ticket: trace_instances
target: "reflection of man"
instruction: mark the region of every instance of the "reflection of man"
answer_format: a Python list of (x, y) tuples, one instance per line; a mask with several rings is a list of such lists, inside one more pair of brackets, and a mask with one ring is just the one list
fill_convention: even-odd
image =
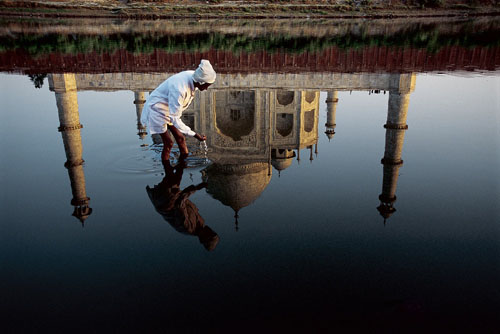
[(146, 187), (147, 192), (157, 212), (161, 214), (166, 221), (180, 233), (198, 236), (199, 240), (209, 252), (215, 248), (219, 240), (218, 236), (214, 231), (204, 224), (204, 220), (200, 215), (197, 208), (188, 198), (198, 190), (206, 187), (206, 183), (201, 183), (197, 186), (191, 185), (181, 191), (180, 187), (183, 171), (186, 166), (185, 160), (181, 160), (175, 167), (171, 166), (169, 160), (163, 162), (165, 170), (165, 176), (161, 182), (152, 188)]
[(208, 60), (202, 60), (198, 68), (194, 71), (184, 71), (174, 75), (169, 78), (157, 87), (149, 96), (144, 106), (141, 118), (141, 123), (147, 127), (151, 134), (159, 133), (163, 141), (164, 147), (162, 153), (162, 160), (168, 160), (173, 142), (167, 130), (171, 132), (175, 139), (179, 147), (181, 157), (185, 157), (189, 154), (184, 135), (194, 137), (200, 141), (206, 140), (206, 136), (194, 132), (186, 125), (181, 121), (182, 112), (188, 108), (194, 97), (194, 93), (196, 89), (203, 91), (207, 89), (216, 79), (216, 74)]

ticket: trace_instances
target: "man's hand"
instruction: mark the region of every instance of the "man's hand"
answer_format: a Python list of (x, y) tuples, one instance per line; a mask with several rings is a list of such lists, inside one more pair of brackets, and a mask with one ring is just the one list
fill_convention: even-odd
[(201, 135), (197, 133), (196, 133), (194, 137), (200, 141), (204, 141), (208, 138), (204, 135)]

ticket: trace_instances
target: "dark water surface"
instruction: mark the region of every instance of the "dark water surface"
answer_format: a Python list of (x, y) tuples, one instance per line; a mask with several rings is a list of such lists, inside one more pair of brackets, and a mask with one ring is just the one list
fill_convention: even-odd
[[(403, 62), (380, 72), (380, 55), (389, 46), (380, 44), (357, 63), (351, 59), (363, 71), (342, 73), (317, 66), (320, 55), (314, 51), (277, 52), (285, 61), (264, 69), (247, 63), (244, 73), (238, 73), (223, 51), (242, 59), (242, 54), (224, 48), (167, 55), (181, 59), (178, 65), (163, 69), (129, 71), (127, 62), (97, 71), (64, 70), (76, 59), (85, 67), (95, 51), (104, 59), (121, 51), (82, 50), (78, 53), (35, 53), (23, 69), (14, 63), (0, 75), (2, 104), (0, 128), (1, 140), (0, 308), (4, 332), (140, 332), (148, 329), (176, 332), (332, 331), (337, 328), (382, 330), (399, 328), (407, 331), (427, 327), (443, 331), (496, 332), (500, 305), (500, 211), (499, 201), (500, 159), (498, 41), (490, 37), (488, 45), (460, 45), (431, 73), (420, 72), (419, 63), (405, 62), (412, 53), (417, 61), (425, 51), (420, 44), (405, 54), (406, 45), (396, 46)], [(159, 162), (161, 147), (136, 123), (144, 97), (179, 67), (208, 56), (220, 69), (217, 83), (206, 92), (198, 93), (183, 120), (208, 137), (208, 161), (194, 140), (190, 144), (192, 154), (183, 172), (179, 190), (194, 190), (189, 199), (205, 223), (180, 224), (156, 211), (170, 200), (175, 176)], [(475, 53), (460, 66), (449, 60), (459, 52)], [(41, 72), (35, 63), (45, 56), (53, 61)], [(1, 56), (27, 51), (19, 46), (0, 52)], [(293, 69), (291, 59), (312, 70)], [(379, 57), (372, 71), (369, 55)], [(361, 51), (347, 48), (345, 55)], [(251, 50), (246, 59), (259, 56)], [(347, 66), (340, 56), (337, 66)], [(305, 40), (315, 40), (311, 31)], [(178, 164), (174, 153), (171, 164)]]

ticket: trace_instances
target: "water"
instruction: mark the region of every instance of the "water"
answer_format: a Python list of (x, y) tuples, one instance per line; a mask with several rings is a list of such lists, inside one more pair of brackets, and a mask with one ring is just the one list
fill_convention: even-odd
[[(499, 71), (480, 66), (493, 62), (481, 46), (461, 49), (457, 51), (484, 55), (482, 59), (462, 58), (463, 63), (436, 62), (437, 71), (425, 72), (409, 61), (398, 68), (367, 71), (371, 58), (352, 58), (351, 66), (364, 71), (339, 73), (316, 67), (314, 53), (278, 53), (284, 59), (310, 59), (308, 72), (283, 63), (273, 73), (249, 65), (240, 73), (217, 62), (218, 81), (205, 92), (198, 92), (183, 121), (208, 139), (204, 142), (188, 139), (189, 157), (183, 165), (174, 146), (169, 164), (161, 164), (161, 144), (138, 125), (142, 98), (175, 69), (170, 67), (161, 73), (117, 71), (114, 67), (103, 73), (66, 70), (74, 59), (94, 58), (96, 50), (84, 50), (74, 58), (71, 54), (37, 54), (27, 70), (15, 65), (0, 75), (2, 98), (1, 145), (0, 308), (6, 319), (1, 325), (4, 332), (65, 331), (75, 332), (208, 331), (230, 332), (279, 331), (325, 331), (362, 328), (455, 330), (489, 332), (498, 325), (500, 263), (499, 232)], [(31, 79), (27, 74), (46, 69), (43, 59), (65, 59), (64, 63), (51, 62), (52, 72)], [(80, 123), (84, 128), (60, 132), (57, 127)], [(381, 46), (370, 55), (386, 53), (388, 46)], [(237, 59), (251, 59), (257, 54), (249, 52)], [(178, 223), (181, 214), (188, 216), (189, 223)], [(150, 59), (146, 52), (133, 59)], [(493, 39), (487, 51), (497, 50)], [(194, 57), (188, 50), (180, 59)], [(102, 59), (116, 54), (103, 52)]]

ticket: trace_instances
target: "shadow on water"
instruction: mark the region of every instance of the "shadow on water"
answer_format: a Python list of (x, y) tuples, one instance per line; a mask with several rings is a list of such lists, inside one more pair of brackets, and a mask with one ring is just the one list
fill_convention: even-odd
[(206, 225), (204, 220), (199, 213), (198, 209), (194, 203), (188, 198), (197, 191), (206, 187), (206, 183), (201, 183), (197, 185), (190, 185), (181, 191), (180, 186), (184, 170), (187, 166), (187, 162), (183, 158), (173, 167), (169, 161), (163, 161), (164, 172), (164, 176), (163, 180), (152, 188), (148, 186), (146, 188), (147, 193), (157, 212), (179, 233), (196, 236), (208, 252), (214, 250), (219, 240), (218, 236), (211, 228)]

